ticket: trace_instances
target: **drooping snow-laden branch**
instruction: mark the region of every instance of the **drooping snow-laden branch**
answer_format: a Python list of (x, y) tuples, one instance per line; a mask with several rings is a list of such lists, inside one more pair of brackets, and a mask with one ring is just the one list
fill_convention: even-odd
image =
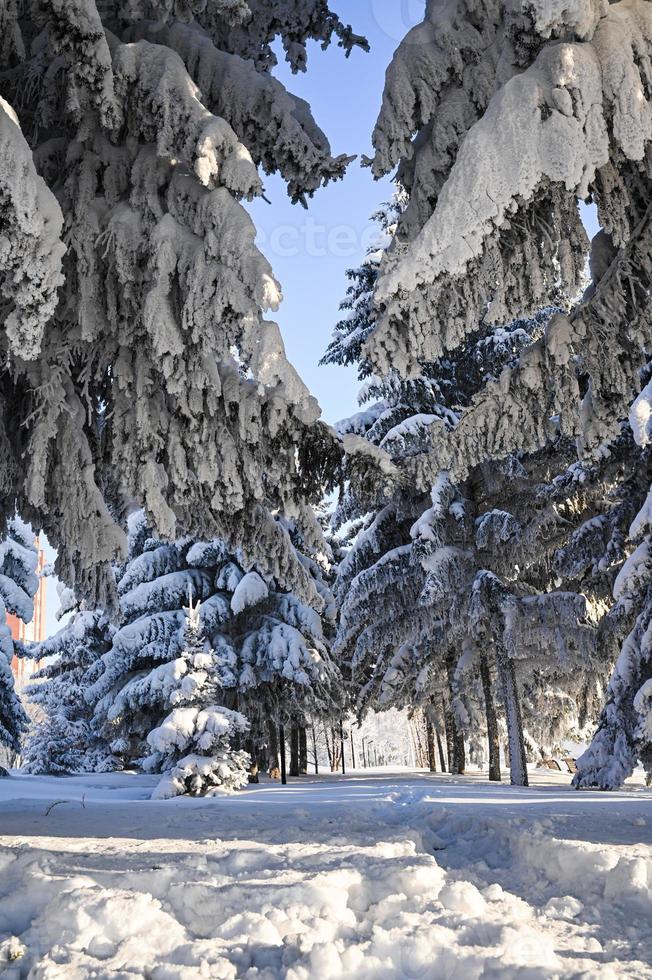
[[(652, 134), (652, 112), (645, 94), (649, 89), (647, 59), (652, 37), (652, 12), (646, 0), (622, 0), (614, 5), (594, 4), (594, 15), (583, 21), (573, 4), (564, 12), (564, 38), (577, 34), (577, 39), (561, 41), (536, 21), (530, 27), (537, 41), (529, 47), (527, 29), (520, 25), (510, 32), (515, 5), (482, 3), (475, 15), (491, 26), (478, 64), (461, 56), (461, 65), (453, 69), (433, 39), (440, 17), (449, 17), (449, 7), (432, 6), (429, 38), (416, 45), (415, 66), (395, 91), (390, 73), (380, 125), (382, 133), (397, 132), (391, 153), (379, 138), (375, 165), (382, 170), (402, 156), (412, 158), (414, 187), (427, 185), (433, 170), (418, 166), (423, 143), (432, 135), (444, 157), (434, 172), (440, 174), (427, 211), (409, 227), (407, 246), (388, 257), (375, 294), (380, 313), (366, 350), (377, 370), (417, 371), (416, 361), (431, 360), (459, 344), (484, 316), (497, 323), (549, 302), (554, 291), (569, 299), (576, 293), (583, 267), (585, 246), (576, 201), (592, 194), (597, 198), (601, 220), (619, 248), (640, 221), (641, 182), (645, 183), (645, 151)], [(458, 127), (455, 139), (437, 131), (440, 119), (436, 97), (427, 109), (418, 98), (428, 78), (434, 83), (444, 67), (448, 97), (458, 93)], [(462, 115), (464, 99), (475, 100), (478, 74), (485, 80), (485, 97), (476, 97), (477, 117)], [(422, 115), (397, 112), (409, 103), (408, 91)], [(460, 21), (467, 4), (452, 5)], [(490, 32), (497, 31), (498, 62)], [(409, 142), (416, 128), (420, 131), (413, 145)]]
[(245, 545), (243, 562), (267, 555), (271, 566), (299, 594), (309, 586), (282, 526), (270, 516), (277, 510), (311, 522), (305, 501), (320, 494), (341, 454), (333, 433), (318, 421), (318, 406), (287, 361), (278, 327), (263, 318), (280, 303), (280, 288), (266, 259), (255, 246), (255, 228), (241, 202), (263, 192), (258, 168), (282, 173), (294, 200), (303, 200), (329, 179), (342, 176), (349, 158), (333, 156), (306, 103), (291, 96), (270, 74), (272, 40), (280, 36), (294, 68), (305, 68), (305, 41), (338, 39), (347, 52), (362, 42), (319, 0), (279, 4), (273, 0), (167, 0), (103, 5), (91, 0), (48, 0), (37, 9), (10, 4), (4, 9), (0, 95), (17, 106), (27, 143), (4, 100), (0, 112), (0, 182), (7, 233), (3, 239), (1, 400), (4, 410), (0, 434), (3, 511), (11, 516), (15, 508), (44, 529), (59, 551), (59, 574), (100, 602), (116, 605), (108, 565), (124, 553), (124, 516), (143, 503), (159, 533), (167, 537), (189, 532)]
[(63, 219), (57, 200), (37, 172), (30, 149), (21, 131), (18, 117), (10, 105), (0, 97), (0, 203), (3, 233), (0, 242), (0, 293), (2, 297), (2, 317), (6, 338), (7, 354), (27, 360), (34, 358), (39, 352), (44, 330), (56, 307), (58, 288), (62, 283), (61, 265), (64, 247), (60, 239)]
[(288, 184), (288, 191), (294, 200), (303, 200), (327, 180), (342, 177), (351, 158), (344, 155), (332, 158), (328, 141), (312, 118), (309, 105), (303, 100), (291, 95), (273, 76), (260, 73), (250, 61), (218, 48), (209, 36), (194, 24), (188, 25), (180, 23), (167, 27), (143, 21), (130, 31), (127, 36), (142, 37), (171, 49), (180, 55), (191, 77), (196, 79), (207, 105), (214, 113), (227, 121), (238, 134), (255, 161), (269, 174), (278, 170)]

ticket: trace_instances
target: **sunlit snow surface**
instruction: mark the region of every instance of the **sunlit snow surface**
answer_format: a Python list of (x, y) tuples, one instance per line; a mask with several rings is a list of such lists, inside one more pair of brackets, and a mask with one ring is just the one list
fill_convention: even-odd
[(619, 794), (579, 793), (570, 790), (568, 776), (534, 773), (529, 791), (489, 785), (481, 774), (458, 778), (386, 769), (335, 777), (303, 777), (287, 787), (264, 783), (224, 799), (148, 802), (156, 777), (116, 774), (58, 779), (20, 776), (0, 780), (0, 975), (4, 978), (193, 978), (428, 978), (435, 980), (652, 977), (652, 792), (635, 783)]

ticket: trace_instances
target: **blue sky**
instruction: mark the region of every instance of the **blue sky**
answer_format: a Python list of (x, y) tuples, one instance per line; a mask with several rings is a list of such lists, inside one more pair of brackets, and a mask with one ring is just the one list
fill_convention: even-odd
[(316, 120), (330, 140), (333, 152), (359, 155), (350, 166), (345, 179), (318, 191), (310, 202), (308, 211), (290, 203), (283, 181), (277, 177), (265, 178), (266, 195), (271, 204), (258, 200), (249, 207), (259, 231), (259, 242), (283, 287), (284, 301), (276, 316), (284, 338), (289, 358), (320, 402), (325, 420), (333, 422), (356, 411), (358, 385), (354, 369), (318, 366), (338, 318), (338, 306), (347, 289), (346, 269), (359, 265), (373, 230), (369, 217), (393, 193), (390, 180), (374, 181), (368, 169), (361, 168), (360, 157), (371, 152), (371, 135), (380, 106), (385, 72), (397, 45), (408, 29), (423, 19), (424, 0), (359, 0), (355, 3), (331, 0), (330, 7), (358, 33), (366, 36), (371, 44), (371, 53), (355, 50), (347, 60), (342, 50), (335, 45), (324, 51), (315, 43), (310, 46), (307, 73), (293, 76), (285, 63), (280, 61), (275, 73), (291, 92), (310, 102)]

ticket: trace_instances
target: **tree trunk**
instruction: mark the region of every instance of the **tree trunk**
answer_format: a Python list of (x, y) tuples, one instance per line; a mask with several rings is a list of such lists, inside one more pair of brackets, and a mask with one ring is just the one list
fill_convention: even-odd
[(456, 726), (454, 738), (453, 769), (453, 774), (458, 775), (464, 775), (466, 762), (464, 736), (456, 721)]
[(339, 733), (340, 740), (341, 762), (342, 774), (344, 775), (346, 771), (345, 768), (345, 763), (344, 740), (344, 734), (343, 725), (340, 720)]
[(449, 699), (445, 694), (444, 699), (443, 717), (444, 723), (444, 731), (446, 743), (447, 767), (446, 771), (453, 774), (454, 736), (454, 721), (451, 710)]
[(340, 749), (339, 747), (335, 729), (331, 726), (331, 745), (332, 749), (331, 764), (331, 772), (337, 772), (340, 765)]
[(351, 754), (352, 760), (352, 769), (356, 770), (355, 752), (353, 735), (353, 731), (354, 730), (350, 729)]
[(299, 769), (301, 774), (307, 774), (308, 768), (307, 732), (305, 727), (301, 726), (299, 729)]
[(275, 725), (270, 721), (267, 726), (268, 730), (267, 765), (267, 772), (272, 773), (279, 770), (279, 745), (278, 732)]
[[(433, 723), (435, 730), (441, 769), (442, 774), (447, 772), (447, 766), (439, 724), (437, 719), (435, 699), (432, 700)], [(443, 720), (444, 716), (443, 702), (440, 706), (440, 716)]]
[(437, 772), (436, 760), (434, 727), (426, 711), (425, 718), (427, 743), (428, 761), (430, 772)]
[(483, 653), (480, 657), (480, 674), (482, 683), (485, 705), (488, 740), (489, 762), (489, 781), (501, 781), (499, 733), (495, 707), (491, 685), (491, 678), (487, 655)]
[(293, 777), (298, 777), (300, 773), (299, 764), (299, 729), (296, 724), (292, 724), (290, 732), (290, 766), (289, 775)]
[(316, 732), (314, 722), (312, 725), (313, 751), (314, 749), (314, 762), (315, 774), (319, 774), (318, 758), (318, 754), (316, 738)]
[(447, 725), (447, 734), (450, 729), (449, 762), (453, 761), (450, 767), (451, 774), (458, 775), (463, 775), (465, 770), (465, 750), (463, 733), (460, 729), (453, 709), (454, 687), (454, 664), (451, 659), (447, 664), (448, 683), (449, 689)]
[(529, 786), (519, 697), (513, 662), (504, 652), (499, 651), (497, 655), (497, 662), (502, 686), (507, 725), (510, 768), (510, 781), (512, 785), (521, 786)]
[(282, 724), (279, 728), (280, 757), (281, 767), (281, 781), (283, 785), (287, 784), (286, 756), (285, 733), (284, 727)]
[(327, 752), (328, 760), (331, 771), (333, 771), (333, 757), (329, 740), (328, 734), (328, 730), (324, 722), (324, 734)]
[(250, 757), (250, 765), (248, 771), (248, 780), (250, 784), (255, 784), (259, 783), (259, 753), (257, 743), (252, 735), (247, 741), (246, 746), (246, 750)]
[(412, 766), (416, 768), (421, 768), (422, 761), (418, 736), (418, 732), (413, 720), (408, 721), (408, 732), (412, 761)]

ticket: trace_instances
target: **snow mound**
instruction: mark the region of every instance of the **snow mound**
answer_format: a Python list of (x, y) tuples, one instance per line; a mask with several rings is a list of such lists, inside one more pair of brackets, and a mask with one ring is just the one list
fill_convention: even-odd
[[(308, 980), (402, 978), (493, 980), (554, 980), (565, 978), (648, 980), (652, 977), (652, 848), (645, 841), (650, 794), (571, 794), (567, 781), (527, 792), (448, 777), (355, 774), (344, 779), (302, 779), (286, 789), (263, 784), (231, 797), (161, 803), (146, 801), (152, 778), (117, 774), (65, 780), (68, 795), (86, 790), (86, 807), (59, 807), (45, 817), (43, 803), (61, 781), (15, 776), (4, 782), (0, 798), (0, 820), (34, 829), (39, 836), (7, 838), (0, 856), (0, 974), (5, 978), (150, 977), (154, 980), (197, 977)], [(597, 831), (598, 841), (580, 839)]]

